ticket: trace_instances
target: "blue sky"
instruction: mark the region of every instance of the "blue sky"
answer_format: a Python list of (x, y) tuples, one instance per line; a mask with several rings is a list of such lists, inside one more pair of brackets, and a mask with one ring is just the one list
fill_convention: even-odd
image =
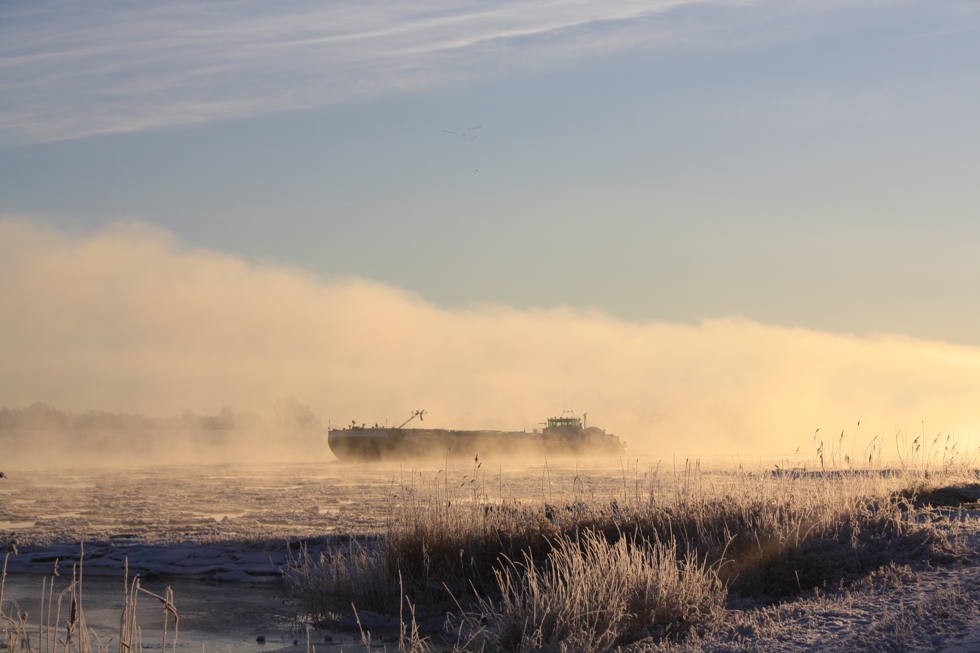
[(770, 324), (855, 333), (888, 332), (980, 345), (980, 5), (967, 1), (693, 2), (606, 3), (585, 1), (528, 3), (211, 3), (7, 2), (0, 6), (0, 213), (84, 234), (121, 220), (149, 222), (188, 244), (257, 261), (290, 264), (326, 279), (361, 277), (404, 289), (444, 308), (491, 303), (520, 308), (567, 306), (596, 310), (627, 321), (688, 321), (737, 315)]

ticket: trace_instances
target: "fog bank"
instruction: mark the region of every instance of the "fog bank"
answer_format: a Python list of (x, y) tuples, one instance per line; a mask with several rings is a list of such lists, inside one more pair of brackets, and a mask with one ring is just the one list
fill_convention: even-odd
[(891, 442), (896, 430), (953, 433), (964, 442), (980, 428), (980, 349), (890, 334), (850, 335), (768, 325), (737, 317), (706, 320), (696, 325), (659, 322), (631, 323), (604, 314), (567, 309), (517, 310), (502, 306), (478, 306), (461, 310), (440, 308), (402, 290), (361, 279), (321, 279), (289, 266), (251, 263), (229, 254), (187, 247), (168, 234), (141, 223), (117, 224), (88, 237), (71, 235), (14, 217), (0, 222), (0, 405), (24, 406), (38, 400), (72, 411), (93, 409), (163, 415), (190, 409), (209, 414), (226, 405), (238, 410), (266, 409), (272, 397), (294, 396), (312, 408), (323, 424), (400, 423), (415, 409), (427, 409), (426, 424), (457, 428), (529, 429), (566, 407), (624, 438), (637, 453), (689, 455), (756, 452), (791, 453), (799, 445), (809, 450), (815, 428), (834, 438), (844, 428), (849, 442), (860, 419), (860, 438), (881, 435)]

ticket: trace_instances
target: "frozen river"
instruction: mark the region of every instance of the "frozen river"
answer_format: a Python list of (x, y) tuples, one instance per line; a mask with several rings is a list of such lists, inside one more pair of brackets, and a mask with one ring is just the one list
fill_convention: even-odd
[[(58, 565), (58, 589), (67, 583), (84, 547), (84, 605), (89, 625), (106, 638), (117, 632), (122, 605), (124, 567), (143, 578), (144, 586), (160, 594), (166, 586), (174, 587), (176, 606), (181, 617), (180, 648), (215, 651), (305, 649), (305, 627), (296, 626), (296, 607), (276, 589), (279, 569), (286, 564), (286, 543), (302, 540), (315, 549), (349, 537), (370, 537), (383, 531), (387, 517), (409, 493), (446, 492), (463, 499), (569, 500), (578, 496), (617, 493), (642, 480), (650, 465), (616, 460), (604, 464), (542, 461), (491, 463), (455, 461), (425, 464), (348, 464), (344, 463), (180, 465), (129, 468), (107, 467), (28, 469), (7, 466), (0, 487), (0, 543), (15, 543), (19, 553), (9, 556), (4, 601), (16, 600), (21, 610), (36, 614), (43, 585)], [(162, 618), (152, 599), (143, 599), (144, 643), (159, 641)], [(352, 644), (349, 634), (314, 632), (311, 636), (319, 651)]]
[(386, 516), (404, 489), (444, 488), (470, 497), (477, 491), (481, 499), (557, 499), (585, 494), (614, 494), (625, 485), (641, 481), (657, 461), (619, 461), (593, 462), (500, 462), (450, 461), (447, 473), (446, 463), (376, 464), (323, 463), (258, 465), (229, 464), (120, 468), (5, 469), (9, 478), (0, 480), (0, 538), (15, 534), (20, 544), (127, 538), (147, 543), (196, 542), (279, 539), (340, 534), (370, 534), (382, 529)]
[(378, 527), (392, 478), (386, 470), (327, 463), (302, 465), (204, 465), (125, 469), (66, 469), (17, 472), (7, 471), (9, 477), (0, 488), (0, 531), (15, 531), (22, 541), (102, 539), (121, 536), (137, 537), (148, 542), (302, 536), (337, 532), (370, 531)]

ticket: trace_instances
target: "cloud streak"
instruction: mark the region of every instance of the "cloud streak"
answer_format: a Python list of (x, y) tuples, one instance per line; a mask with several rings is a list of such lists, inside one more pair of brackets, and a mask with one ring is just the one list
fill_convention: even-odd
[(595, 0), (572, 0), (438, 3), (430, 0), (408, 3), (379, 0), (368, 2), (290, 3), (220, 0), (215, 2), (121, 3), (102, 1), (82, 4), (50, 0), (32, 3), (8, 3), (0, 7), (0, 133), (4, 142), (55, 140), (104, 133), (130, 131), (319, 106), (394, 91), (426, 87), (533, 68), (554, 60), (605, 50), (670, 43), (691, 37), (691, 25), (673, 25), (665, 18), (683, 8), (698, 5), (744, 5), (740, 0), (664, 0), (608, 3)]
[(589, 413), (591, 421), (621, 435), (636, 453), (695, 455), (758, 452), (781, 454), (809, 444), (816, 427), (831, 435), (845, 428), (849, 439), (859, 419), (864, 436), (881, 435), (891, 442), (895, 430), (953, 431), (963, 441), (980, 429), (980, 408), (974, 398), (980, 382), (980, 349), (891, 335), (856, 336), (766, 325), (736, 317), (705, 321), (697, 325), (624, 322), (599, 313), (569, 310), (516, 310), (496, 305), (448, 311), (392, 287), (358, 279), (324, 280), (290, 267), (253, 264), (219, 252), (185, 247), (168, 234), (142, 224), (118, 224), (92, 236), (72, 236), (15, 218), (0, 222), (0, 391), (3, 404), (19, 407), (39, 399), (72, 411), (93, 408), (167, 415), (187, 408), (210, 413), (226, 403), (237, 410), (265, 409), (272, 398), (290, 394), (311, 405), (325, 423), (401, 421), (412, 409), (426, 408), (434, 421), (448, 427), (529, 428), (566, 406)]

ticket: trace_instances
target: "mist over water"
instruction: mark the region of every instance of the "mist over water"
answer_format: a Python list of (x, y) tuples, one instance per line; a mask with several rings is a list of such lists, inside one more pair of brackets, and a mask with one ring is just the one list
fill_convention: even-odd
[(260, 464), (294, 462), (327, 462), (336, 460), (328, 448), (325, 433), (318, 431), (281, 432), (277, 431), (46, 431), (0, 431), (0, 462), (9, 475), (13, 468), (32, 470), (53, 467), (95, 469), (109, 467), (139, 468), (153, 466), (200, 464)]
[[(660, 322), (632, 323), (597, 312), (566, 309), (518, 310), (498, 305), (446, 310), (402, 290), (360, 279), (322, 279), (284, 265), (251, 263), (229, 254), (186, 247), (169, 234), (140, 223), (115, 224), (94, 235), (78, 236), (8, 217), (0, 227), (0, 406), (24, 406), (39, 400), (69, 411), (100, 410), (170, 415), (189, 409), (209, 414), (226, 405), (237, 411), (266, 410), (273, 397), (294, 396), (313, 410), (324, 426), (357, 423), (398, 425), (416, 409), (427, 409), (426, 427), (530, 430), (567, 407), (627, 442), (632, 455), (673, 456), (779, 454), (812, 449), (816, 428), (831, 441), (843, 430), (847, 441), (894, 440), (895, 434), (952, 433), (965, 446), (980, 427), (980, 407), (974, 396), (980, 381), (980, 349), (892, 334), (839, 334), (762, 324), (738, 316), (707, 320), (695, 325)], [(325, 444), (271, 432), (203, 445), (200, 437), (180, 437), (133, 452), (135, 458), (175, 462), (323, 460)], [(70, 445), (44, 441), (47, 452), (71, 451)], [(94, 452), (119, 451), (111, 442)], [(3, 461), (17, 448), (6, 442)]]
[(589, 496), (608, 501), (628, 491), (646, 491), (652, 473), (670, 471), (670, 465), (647, 459), (636, 461), (605, 460), (547, 461), (542, 457), (524, 461), (451, 461), (400, 463), (347, 464), (336, 462), (241, 464), (145, 465), (117, 469), (79, 465), (59, 468), (18, 470), (0, 489), (0, 533), (16, 532), (21, 542), (78, 541), (132, 534), (147, 542), (167, 541), (175, 532), (192, 541), (251, 540), (276, 540), (332, 534), (381, 532), (393, 508), (417, 500), (448, 496), (451, 500), (481, 502), (515, 501), (569, 504)]

